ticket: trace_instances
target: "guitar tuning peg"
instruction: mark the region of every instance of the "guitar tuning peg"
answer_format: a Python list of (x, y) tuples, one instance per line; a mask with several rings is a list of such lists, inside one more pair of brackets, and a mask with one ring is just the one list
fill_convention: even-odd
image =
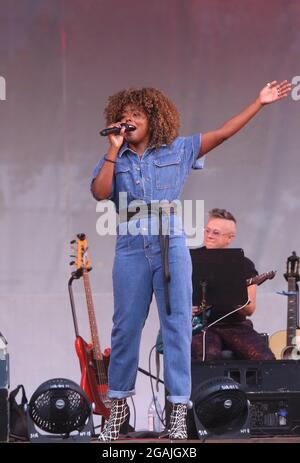
[(76, 240), (72, 240), (71, 242), (70, 240), (70, 244), (72, 244), (76, 243)]
[(74, 265), (75, 263), (75, 261), (72, 261), (68, 264), (70, 265)]
[(75, 259), (76, 255), (71, 255), (68, 257), (74, 257)]

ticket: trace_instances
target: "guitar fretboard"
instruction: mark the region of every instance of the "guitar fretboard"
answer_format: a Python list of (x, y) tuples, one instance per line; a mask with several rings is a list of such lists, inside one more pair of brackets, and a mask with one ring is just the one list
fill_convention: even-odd
[(287, 320), (287, 346), (293, 346), (293, 341), (296, 335), (297, 325), (297, 319), (298, 297), (298, 292), (297, 281), (295, 277), (288, 277), (288, 293), (289, 293), (288, 297)]
[(89, 322), (92, 341), (93, 347), (93, 353), (95, 360), (102, 360), (103, 358), (101, 351), (98, 333), (94, 307), (91, 290), (88, 273), (85, 269), (83, 272), (83, 278), (86, 297), (88, 312)]

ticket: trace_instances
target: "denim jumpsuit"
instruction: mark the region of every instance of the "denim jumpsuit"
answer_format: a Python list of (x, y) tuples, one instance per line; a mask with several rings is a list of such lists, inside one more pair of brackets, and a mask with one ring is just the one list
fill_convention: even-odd
[[(146, 320), (154, 291), (159, 315), (164, 351), (164, 375), (165, 387), (169, 392), (168, 401), (175, 403), (187, 403), (190, 397), (191, 387), (191, 344), (192, 270), (190, 254), (186, 244), (186, 239), (180, 218), (175, 215), (167, 217), (170, 237), (169, 250), (169, 268), (170, 272), (169, 293), (171, 315), (167, 314), (165, 301), (160, 243), (157, 231), (158, 217), (146, 217), (118, 225), (115, 256), (113, 270), (114, 312), (111, 345), (111, 355), (108, 374), (108, 397), (118, 399), (133, 395), (138, 367), (139, 350), (142, 330)], [(129, 149), (126, 143), (120, 148), (115, 165), (112, 194), (110, 198), (115, 204), (117, 212), (127, 208), (132, 201), (141, 201), (147, 204), (164, 200), (171, 201), (178, 200), (183, 188), (185, 180), (191, 169), (203, 169), (203, 158), (197, 160), (201, 144), (201, 134), (188, 137), (178, 137), (169, 145), (163, 145), (159, 148), (147, 148), (141, 157)], [(94, 179), (103, 165), (105, 159), (101, 159), (92, 173)], [(127, 192), (127, 198), (120, 203), (119, 193)], [(129, 225), (134, 225), (135, 231), (131, 233)]]

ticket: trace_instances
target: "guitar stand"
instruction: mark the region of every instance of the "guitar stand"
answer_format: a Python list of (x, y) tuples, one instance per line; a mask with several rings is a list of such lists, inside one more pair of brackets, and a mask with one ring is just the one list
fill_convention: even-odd
[(146, 375), (151, 378), (162, 384), (164, 384), (164, 381), (151, 374), (151, 373), (139, 367), (138, 366), (138, 371), (139, 371), (145, 375)]
[(76, 337), (79, 336), (79, 332), (77, 318), (76, 314), (74, 298), (73, 291), (72, 287), (73, 281), (78, 279), (82, 276), (82, 272), (78, 271), (74, 271), (76, 272), (72, 272), (72, 276), (70, 278), (68, 282), (68, 288), (69, 294), (73, 320), (75, 332)]

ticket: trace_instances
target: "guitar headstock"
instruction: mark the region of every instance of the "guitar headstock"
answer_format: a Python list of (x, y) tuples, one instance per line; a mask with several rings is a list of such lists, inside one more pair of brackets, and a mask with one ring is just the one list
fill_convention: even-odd
[(263, 283), (267, 280), (270, 280), (274, 278), (276, 274), (276, 271), (270, 271), (265, 273), (264, 273), (253, 278), (254, 283), (258, 286)]
[(285, 279), (287, 280), (290, 278), (295, 278), (296, 281), (299, 281), (300, 277), (299, 272), (299, 255), (298, 257), (295, 251), (293, 251), (291, 256), (288, 257), (287, 262), (287, 269), (285, 274), (284, 275)]
[(78, 279), (81, 275), (82, 277), (83, 272), (87, 272), (92, 269), (90, 259), (88, 253), (88, 247), (87, 242), (86, 235), (82, 233), (77, 235), (77, 239), (71, 241), (72, 251), (75, 253), (70, 256), (75, 257), (75, 261), (70, 262), (70, 265), (76, 265), (76, 270), (72, 274), (77, 276)]
[(276, 271), (268, 271), (270, 272), (266, 272), (266, 279), (269, 279), (270, 280), (274, 278), (276, 274)]

